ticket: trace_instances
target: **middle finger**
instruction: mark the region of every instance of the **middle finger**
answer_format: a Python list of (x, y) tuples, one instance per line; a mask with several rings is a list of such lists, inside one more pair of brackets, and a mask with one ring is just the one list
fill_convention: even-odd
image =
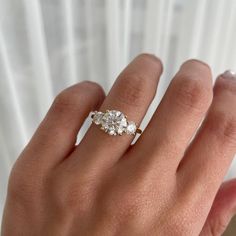
[[(136, 158), (139, 163), (144, 166), (150, 165), (153, 170), (156, 171), (163, 169), (170, 170), (173, 174), (182, 158), (186, 148), (209, 107), (212, 99), (212, 86), (211, 73), (209, 68), (206, 64), (196, 60), (189, 60), (183, 64), (171, 83), (165, 95), (147, 127), (132, 151), (139, 154), (140, 158)], [(144, 152), (148, 159), (141, 157)]]

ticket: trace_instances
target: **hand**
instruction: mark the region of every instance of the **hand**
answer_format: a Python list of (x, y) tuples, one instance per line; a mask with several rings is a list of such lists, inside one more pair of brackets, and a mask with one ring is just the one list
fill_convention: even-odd
[[(78, 146), (75, 146), (76, 137), (79, 130), (91, 110), (119, 109), (132, 120), (140, 124), (155, 94), (162, 68), (160, 60), (153, 56), (144, 54), (137, 57), (120, 75), (106, 98), (100, 86), (91, 82), (83, 82), (67, 89), (57, 96), (51, 108), (29, 143), (15, 164), (10, 176), (8, 194), (3, 219), (2, 230), (3, 236), (22, 235), (26, 236), (95, 235), (103, 236), (118, 235), (126, 236), (139, 235), (153, 235), (196, 236), (221, 235), (236, 210), (236, 180), (224, 184), (219, 188), (234, 156), (236, 149), (236, 81), (227, 75), (219, 76), (213, 90), (210, 67), (202, 62), (195, 60), (190, 60), (184, 63), (172, 81), (163, 99), (143, 133), (135, 144), (131, 145), (133, 135), (111, 136), (101, 130), (93, 123)], [(205, 118), (196, 136), (192, 139), (203, 118)]]

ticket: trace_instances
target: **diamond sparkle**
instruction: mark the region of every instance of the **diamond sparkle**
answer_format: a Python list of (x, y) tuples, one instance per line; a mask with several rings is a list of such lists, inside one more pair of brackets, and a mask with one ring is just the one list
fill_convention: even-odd
[(100, 125), (102, 130), (103, 130), (110, 135), (121, 135), (124, 133), (135, 135), (137, 128), (136, 124), (134, 122), (130, 121), (128, 121), (126, 117), (122, 112), (115, 110), (107, 110), (105, 113), (96, 111), (92, 113), (93, 117), (93, 121), (96, 125)]
[(133, 134), (134, 135), (136, 131), (137, 128), (135, 123), (132, 121), (130, 121), (130, 123), (129, 121), (126, 129), (126, 133), (129, 134)]

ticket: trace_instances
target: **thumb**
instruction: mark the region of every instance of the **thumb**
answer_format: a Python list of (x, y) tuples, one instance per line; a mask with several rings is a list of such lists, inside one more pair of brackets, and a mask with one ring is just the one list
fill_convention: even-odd
[(200, 232), (200, 236), (207, 236), (211, 235), (218, 236), (222, 235), (223, 233), (226, 229), (231, 219), (236, 213), (236, 179), (232, 179), (222, 184), (216, 196), (211, 209), (201, 233)]

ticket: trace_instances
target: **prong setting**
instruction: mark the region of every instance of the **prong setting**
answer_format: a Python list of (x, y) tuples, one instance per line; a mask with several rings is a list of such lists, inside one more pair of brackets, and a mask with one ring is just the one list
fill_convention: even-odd
[(140, 131), (137, 127), (136, 123), (132, 121), (128, 121), (127, 116), (122, 113), (121, 111), (113, 110), (106, 110), (106, 112), (105, 113), (98, 111), (94, 111), (91, 116), (93, 123), (100, 126), (100, 129), (113, 136), (119, 135), (120, 136), (125, 133), (131, 135), (135, 135), (137, 130)]

